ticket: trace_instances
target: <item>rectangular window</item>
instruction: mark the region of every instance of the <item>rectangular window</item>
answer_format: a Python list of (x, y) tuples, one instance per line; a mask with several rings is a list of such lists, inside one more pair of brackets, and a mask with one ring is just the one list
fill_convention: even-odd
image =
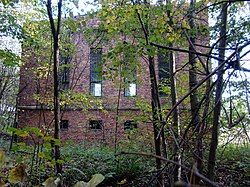
[(91, 83), (90, 87), (91, 93), (94, 97), (95, 96), (100, 97), (102, 94), (102, 84), (100, 83)]
[(131, 96), (136, 96), (136, 84), (134, 83), (127, 83), (129, 84), (124, 86), (126, 86), (124, 92), (124, 96), (129, 97), (129, 96), (133, 97)]
[(60, 59), (60, 69), (59, 73), (60, 77), (59, 79), (60, 83), (60, 89), (65, 90), (69, 88), (70, 78), (70, 58), (69, 56), (65, 57), (67, 56), (61, 56)]
[(91, 48), (90, 51), (90, 93), (94, 96), (99, 96), (99, 98), (102, 94), (102, 49), (98, 48), (98, 49)]
[(124, 66), (126, 70), (125, 69), (124, 75), (125, 73), (125, 77), (124, 79), (125, 83), (124, 96), (127, 97), (131, 97), (136, 96), (137, 85), (136, 84), (136, 67), (134, 67), (125, 62), (125, 66)]
[(124, 130), (126, 131), (131, 130), (137, 128), (137, 123), (135, 121), (131, 120), (127, 120), (124, 124)]
[(164, 91), (164, 87), (170, 86), (170, 82), (169, 65), (169, 60), (168, 53), (164, 51), (159, 51), (158, 56), (158, 69), (159, 85), (159, 94), (160, 96), (164, 96), (167, 94)]
[(67, 130), (69, 125), (69, 121), (67, 120), (61, 120), (60, 123), (60, 129), (65, 130)]
[(90, 129), (97, 130), (101, 130), (102, 128), (102, 124), (103, 126), (102, 120), (90, 120), (89, 123)]

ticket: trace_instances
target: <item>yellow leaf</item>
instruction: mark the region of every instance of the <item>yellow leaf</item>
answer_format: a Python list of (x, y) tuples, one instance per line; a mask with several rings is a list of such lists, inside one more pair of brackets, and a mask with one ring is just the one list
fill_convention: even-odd
[(94, 175), (93, 175), (91, 179), (88, 183), (88, 187), (95, 187), (104, 180), (105, 177), (101, 174), (96, 174)]
[(73, 186), (76, 187), (88, 187), (88, 183), (87, 183), (83, 181), (79, 181)]
[(21, 131), (23, 132), (19, 132), (21, 133), (17, 135), (21, 136), (19, 137), (25, 138), (29, 136), (29, 133), (26, 131)]
[(0, 187), (5, 187), (5, 183), (4, 180), (3, 182), (1, 178), (0, 181)]
[(128, 182), (126, 181), (128, 180), (124, 179), (116, 184), (121, 185), (122, 185)]
[(27, 177), (27, 174), (25, 170), (26, 166), (26, 165), (22, 163), (20, 164), (19, 164), (11, 170), (10, 170), (8, 178), (9, 182), (15, 184), (21, 182), (21, 183), (24, 182)]
[(189, 25), (186, 20), (183, 20), (182, 23), (182, 27), (186, 29), (191, 29)]
[(5, 164), (6, 160), (5, 153), (3, 150), (0, 150), (0, 168), (2, 168)]
[(43, 186), (48, 187), (57, 187), (60, 182), (60, 179), (59, 178), (51, 177), (49, 178), (44, 182), (42, 184)]
[(103, 181), (105, 177), (101, 174), (96, 174), (92, 176), (91, 180), (87, 183), (83, 181), (79, 181), (73, 186), (76, 187), (95, 187)]

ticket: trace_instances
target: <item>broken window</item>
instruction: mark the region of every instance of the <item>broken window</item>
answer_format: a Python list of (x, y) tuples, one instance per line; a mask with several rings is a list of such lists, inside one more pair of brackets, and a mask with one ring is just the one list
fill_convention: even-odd
[(124, 80), (125, 84), (124, 95), (126, 97), (131, 97), (136, 96), (137, 87), (136, 80), (136, 64), (130, 64), (127, 62), (125, 62), (125, 66), (123, 67), (125, 67), (124, 76), (125, 77)]
[(169, 61), (168, 53), (164, 51), (159, 51), (158, 56), (158, 69), (159, 85), (159, 95), (162, 96), (166, 96), (166, 92), (164, 90), (165, 87), (169, 87), (170, 86), (170, 82)]
[(71, 60), (69, 56), (65, 56), (61, 55), (60, 58), (60, 62), (59, 79), (59, 83), (60, 83), (59, 85), (61, 90), (65, 90), (69, 88), (70, 78), (70, 60)]
[(90, 51), (90, 93), (94, 96), (99, 96), (99, 98), (102, 94), (102, 65), (101, 60), (102, 62), (102, 49), (98, 48), (98, 49), (91, 48)]

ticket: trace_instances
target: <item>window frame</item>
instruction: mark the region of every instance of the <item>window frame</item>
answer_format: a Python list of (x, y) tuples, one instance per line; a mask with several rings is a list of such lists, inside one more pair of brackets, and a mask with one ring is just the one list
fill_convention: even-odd
[[(65, 131), (69, 129), (69, 120), (60, 120), (60, 130), (64, 130)], [(65, 125), (66, 124), (66, 127), (64, 127), (64, 123)], [(66, 123), (65, 123), (65, 122), (66, 122)]]
[[(158, 65), (158, 76), (159, 86), (158, 90), (159, 94), (160, 97), (164, 97), (167, 96), (161, 89), (162, 86), (165, 86), (170, 87), (170, 68), (169, 57), (169, 53), (162, 50), (159, 50), (157, 55)], [(166, 72), (164, 75), (164, 71)]]
[[(124, 97), (136, 97), (137, 95), (137, 84), (133, 82), (129, 83), (128, 82), (129, 86), (127, 88), (125, 85), (124, 92)], [(133, 95), (131, 95), (130, 90), (129, 91), (131, 84), (134, 84), (135, 86), (135, 94)]]
[[(124, 80), (125, 85), (124, 90), (124, 97), (136, 97), (137, 95), (137, 86), (138, 88), (137, 81), (137, 73), (136, 66), (135, 68), (131, 70), (131, 74), (130, 77), (125, 77)], [(131, 95), (130, 90), (130, 88), (133, 83), (135, 86), (135, 94), (133, 95)], [(125, 66), (126, 70), (128, 69), (126, 67), (129, 65), (126, 60), (124, 63), (124, 68)], [(129, 80), (130, 79), (132, 80)]]
[[(92, 130), (103, 130), (103, 120), (97, 120), (99, 119), (95, 120), (89, 120), (89, 129)], [(94, 125), (97, 125), (101, 127), (99, 128), (94, 128), (93, 124)]]
[[(102, 97), (102, 86), (103, 88), (102, 81), (102, 48), (90, 48), (89, 58), (90, 70), (89, 78), (90, 80), (89, 91), (92, 96), (97, 97)], [(100, 84), (100, 95), (96, 95), (95, 88), (94, 84)], [(97, 62), (93, 61), (92, 60), (93, 55), (100, 55), (99, 58), (99, 60)], [(95, 70), (96, 67), (99, 68), (98, 65), (100, 66), (100, 72), (97, 71), (99, 70)], [(98, 58), (98, 56), (95, 56), (95, 58)], [(96, 51), (95, 53), (92, 51)], [(100, 73), (100, 75), (97, 74)], [(99, 78), (97, 77), (100, 76)]]
[[(138, 124), (133, 120), (127, 120), (123, 123), (124, 129), (125, 132), (130, 131), (136, 129), (138, 129)], [(126, 124), (127, 122), (127, 126)]]
[(59, 77), (60, 75), (59, 79), (60, 87), (61, 90), (65, 90), (69, 89), (70, 81), (70, 66), (69, 68), (70, 62), (71, 60), (69, 56), (66, 56), (60, 55), (60, 63), (59, 67), (61, 68), (59, 72)]

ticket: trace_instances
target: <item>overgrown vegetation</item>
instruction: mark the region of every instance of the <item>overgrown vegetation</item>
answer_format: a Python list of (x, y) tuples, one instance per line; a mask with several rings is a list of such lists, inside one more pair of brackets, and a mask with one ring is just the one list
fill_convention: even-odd
[[(6, 40), (10, 37), (22, 44), (22, 58), (15, 53), (16, 43), (11, 43), (10, 49), (4, 46), (0, 50), (0, 177), (0, 186), (28, 186), (41, 185), (49, 187), (64, 186), (86, 187), (105, 186), (198, 186), (250, 186), (249, 117), (250, 113), (249, 96), (248, 66), (244, 65), (248, 60), (250, 41), (249, 34), (250, 16), (243, 11), (249, 4), (243, 1), (214, 1), (209, 2), (191, 0), (187, 3), (183, 1), (159, 1), (155, 3), (145, 0), (115, 0), (93, 1), (98, 7), (85, 15), (73, 16), (76, 10), (80, 13), (85, 7), (77, 2), (58, 0), (56, 6), (52, 0), (42, 1), (33, 0), (21, 2), (0, 0), (0, 27), (1, 39)], [(71, 111), (73, 115), (72, 121), (79, 121), (72, 129), (80, 132), (74, 136), (86, 136), (86, 140), (64, 142), (60, 135), (67, 135), (60, 123)], [(97, 133), (98, 141), (90, 141), (82, 127), (86, 127), (82, 119), (77, 118), (80, 113), (85, 115), (81, 117), (94, 121), (86, 130), (93, 130), (92, 134)], [(101, 98), (101, 81), (111, 81), (115, 90)], [(106, 115), (112, 115), (108, 131), (100, 131), (102, 124), (99, 119)], [(129, 102), (136, 103), (134, 108), (122, 109), (121, 96), (129, 96)], [(136, 87), (142, 85), (146, 82), (148, 87), (145, 95), (136, 95)], [(119, 131), (118, 127), (122, 120), (130, 117), (130, 127)], [(131, 130), (138, 123), (148, 130), (141, 128)], [(98, 93), (92, 92), (95, 86), (100, 87)], [(208, 17), (213, 19), (212, 27), (208, 23)], [(90, 74), (90, 80), (85, 80), (84, 74)], [(21, 85), (17, 86), (19, 74)], [(160, 68), (160, 60), (165, 66)], [(25, 90), (28, 85), (32, 90)], [(99, 112), (90, 113), (91, 109)], [(89, 60), (92, 54), (95, 59)]]
[[(61, 153), (64, 165), (61, 178), (64, 182), (64, 186), (72, 186), (79, 181), (89, 181), (94, 174), (98, 173), (102, 174), (105, 178), (103, 182), (99, 186), (154, 186), (156, 182), (152, 182), (152, 177), (156, 172), (154, 168), (154, 157), (145, 157), (137, 155), (133, 155), (115, 154), (112, 147), (105, 145), (86, 143), (75, 146), (72, 142), (68, 141), (62, 148)], [(46, 158), (42, 156), (41, 151), (39, 155), (41, 159), (40, 165), (38, 169), (34, 169), (35, 165), (31, 166), (33, 155), (30, 149), (26, 147), (19, 147), (18, 151), (8, 155), (6, 150), (1, 150), (0, 154), (1, 180), (2, 185), (8, 182), (11, 184), (22, 184), (28, 186), (33, 186), (43, 182), (47, 179), (54, 176), (53, 164)], [(244, 145), (230, 144), (225, 146), (219, 146), (218, 151), (218, 157), (216, 169), (216, 179), (220, 186), (247, 186), (250, 184), (249, 175), (250, 166), (249, 162), (250, 154), (249, 144)], [(145, 148), (137, 146), (137, 142), (129, 142), (131, 147), (130, 152), (141, 152), (150, 153), (150, 150), (145, 150)], [(121, 149), (119, 153), (129, 151)], [(13, 171), (18, 170), (17, 173)]]

